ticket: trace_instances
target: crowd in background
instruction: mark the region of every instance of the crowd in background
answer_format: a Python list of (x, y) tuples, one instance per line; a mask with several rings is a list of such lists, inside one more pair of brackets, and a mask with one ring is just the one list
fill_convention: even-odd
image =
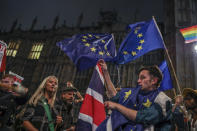
[[(190, 88), (183, 89), (183, 95), (175, 97), (174, 101), (163, 92), (158, 91), (157, 89), (162, 79), (162, 74), (157, 66), (144, 67), (140, 70), (137, 83), (140, 86), (135, 88), (116, 89), (111, 81), (110, 76), (107, 70), (107, 66), (104, 60), (100, 60), (100, 64), (106, 84), (106, 89), (109, 100), (104, 103), (105, 107), (109, 110), (112, 110), (111, 116), (116, 115), (125, 118), (123, 124), (117, 127), (126, 130), (134, 129), (139, 130), (174, 130), (193, 131), (197, 130), (197, 91)], [(53, 131), (74, 131), (76, 126), (77, 119), (74, 119), (75, 110), (74, 109), (75, 104), (82, 102), (83, 98), (77, 88), (69, 81), (59, 90), (57, 77), (53, 76), (49, 76), (44, 79), (33, 94), (29, 94), (28, 89), (20, 85), (15, 85), (13, 76), (9, 74), (3, 76), (0, 82), (0, 130), (7, 131), (19, 130), (48, 131), (48, 130)], [(102, 130), (103, 126), (99, 126), (97, 130)], [(61, 91), (59, 96), (56, 95), (58, 91)], [(101, 125), (105, 125), (105, 121), (101, 124)]]

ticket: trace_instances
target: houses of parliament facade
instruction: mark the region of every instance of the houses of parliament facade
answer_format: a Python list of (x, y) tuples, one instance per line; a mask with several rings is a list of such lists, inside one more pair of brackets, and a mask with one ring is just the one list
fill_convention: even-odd
[[(89, 84), (90, 79), (92, 75), (93, 68), (83, 71), (78, 71), (75, 66), (65, 53), (56, 46), (56, 43), (66, 38), (71, 38), (74, 34), (97, 33), (110, 33), (114, 35), (114, 39), (116, 46), (117, 51), (122, 41), (127, 34), (126, 27), (128, 25), (140, 21), (144, 21), (143, 19), (139, 20), (135, 19), (129, 23), (119, 21), (117, 12), (113, 11), (101, 11), (98, 22), (90, 26), (82, 27), (81, 24), (83, 20), (83, 15), (80, 15), (76, 25), (71, 27), (64, 24), (57, 28), (58, 20), (58, 15), (54, 20), (52, 27), (49, 29), (44, 28), (39, 30), (35, 30), (35, 27), (38, 21), (37, 18), (34, 19), (29, 30), (21, 30), (20, 26), (17, 21), (14, 21), (10, 31), (6, 32), (1, 31), (0, 35), (0, 39), (7, 43), (8, 47), (6, 52), (7, 56), (6, 68), (6, 72), (11, 71), (23, 77), (24, 77), (23, 85), (29, 88), (33, 93), (44, 78), (50, 75), (58, 76), (60, 88), (64, 86), (67, 81), (72, 81), (75, 87), (83, 94), (84, 94)], [(166, 46), (174, 67), (179, 81), (182, 88), (188, 87), (193, 88), (197, 88), (197, 61), (196, 63), (197, 56), (192, 51), (193, 44), (184, 45), (184, 40), (179, 32), (179, 29), (184, 27), (191, 26), (197, 22), (197, 6), (197, 2), (194, 0), (164, 0), (164, 23), (158, 23), (160, 30), (163, 35)], [(107, 63), (109, 64), (108, 68), (112, 79), (116, 86), (127, 87), (134, 87), (137, 83), (137, 70), (144, 65), (153, 65), (151, 64), (159, 65), (166, 57), (164, 50), (155, 50), (133, 61), (118, 67), (111, 63)], [(117, 74), (119, 69), (119, 75)]]

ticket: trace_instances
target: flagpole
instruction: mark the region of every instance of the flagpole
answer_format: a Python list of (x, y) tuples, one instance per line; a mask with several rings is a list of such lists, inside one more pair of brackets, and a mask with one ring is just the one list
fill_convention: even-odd
[(120, 74), (119, 65), (116, 65), (118, 76), (118, 82), (117, 83), (118, 87), (115, 88), (120, 88), (121, 90), (120, 78)]
[[(165, 50), (165, 52), (167, 56), (167, 58), (169, 62), (170, 68), (171, 66), (172, 72), (173, 74), (177, 85), (178, 91), (179, 94), (182, 95), (182, 93), (179, 82), (178, 81), (177, 74), (176, 76), (175, 70), (173, 66), (172, 61), (168, 52), (168, 50), (165, 44), (161, 33), (155, 19), (153, 15), (153, 19), (157, 28), (159, 33), (160, 33), (161, 38), (162, 38)], [(176, 91), (174, 91), (175, 95), (176, 97)]]
[[(118, 64), (116, 64), (117, 74), (118, 72), (118, 78), (117, 87), (114, 87), (119, 90), (120, 89), (121, 90), (120, 77), (120, 69)], [(114, 34), (112, 32), (111, 36), (112, 34), (113, 41), (114, 39)], [(116, 53), (115, 56), (117, 55)]]

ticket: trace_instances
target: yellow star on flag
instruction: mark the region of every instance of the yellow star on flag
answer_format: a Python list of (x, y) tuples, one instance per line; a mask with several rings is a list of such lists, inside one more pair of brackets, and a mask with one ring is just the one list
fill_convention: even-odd
[(140, 33), (136, 36), (140, 38), (143, 36), (142, 33)]
[(92, 35), (90, 34), (87, 36), (92, 37)]
[(89, 43), (85, 43), (85, 46), (89, 47), (91, 45)]
[(99, 51), (99, 55), (103, 55), (105, 54), (101, 51)]
[(83, 38), (87, 39), (88, 37), (87, 36), (83, 36)]
[(136, 35), (138, 32), (137, 28), (134, 32)]
[(142, 50), (142, 46), (138, 46), (137, 48), (138, 50)]
[(132, 55), (134, 56), (138, 54), (134, 51), (132, 51)]
[(144, 39), (142, 41), (141, 39), (139, 43), (143, 44), (145, 42)]
[(97, 39), (101, 37), (98, 36), (95, 36)]
[(123, 51), (123, 54), (126, 55), (129, 53), (127, 51)]
[(102, 43), (105, 43), (105, 40), (101, 40)]
[(107, 50), (107, 45), (106, 46), (105, 44), (104, 49)]
[(131, 90), (127, 91), (129, 92), (125, 92), (124, 101), (128, 99), (128, 98), (131, 94)]
[(150, 107), (152, 103), (152, 101), (151, 103), (149, 99), (147, 99), (146, 103), (144, 103), (142, 104), (146, 107)]
[(108, 56), (110, 56), (110, 53), (108, 52), (105, 54)]
[(84, 42), (88, 41), (86, 39), (82, 39), (83, 43)]
[(96, 50), (97, 49), (93, 47), (91, 48), (90, 48), (92, 52), (95, 52)]

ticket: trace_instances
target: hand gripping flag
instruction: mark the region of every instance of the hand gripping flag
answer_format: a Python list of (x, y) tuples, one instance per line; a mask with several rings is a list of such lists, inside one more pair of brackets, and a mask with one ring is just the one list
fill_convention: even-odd
[(96, 65), (96, 64), (99, 59), (103, 59), (106, 61), (111, 61), (116, 54), (116, 51), (114, 42), (113, 38), (111, 34), (94, 34), (90, 33), (92, 34), (81, 34), (75, 35), (71, 38), (69, 38), (59, 42), (57, 42), (57, 46), (66, 53), (73, 62), (77, 67), (80, 70), (87, 69)]
[(100, 66), (97, 64), (92, 76), (89, 86), (86, 92), (85, 98), (81, 107), (80, 110), (78, 121), (76, 127), (76, 131), (95, 131), (98, 125), (104, 120), (105, 120), (106, 116), (105, 110), (103, 102), (104, 86), (104, 80)]
[(182, 29), (180, 29), (180, 31), (182, 34), (185, 40), (185, 43), (188, 43), (197, 42), (197, 25), (196, 25)]
[(173, 86), (172, 81), (169, 69), (166, 61), (163, 61), (159, 67), (162, 72), (163, 75), (163, 79), (160, 85), (159, 90), (162, 91), (168, 90), (173, 88)]
[(118, 64), (124, 64), (131, 61), (136, 59), (145, 54), (153, 50), (155, 50), (161, 48), (163, 49), (164, 47), (164, 43), (154, 18), (150, 21), (146, 22), (140, 22), (133, 24), (129, 25), (129, 27), (131, 30), (129, 34), (127, 36), (123, 41), (120, 46), (115, 62)]
[(14, 76), (14, 84), (19, 85), (17, 86), (21, 86), (21, 84), (24, 79), (22, 76), (20, 76), (17, 74), (11, 71), (9, 71), (9, 75), (10, 74)]
[(5, 70), (6, 66), (6, 50), (7, 46), (6, 43), (5, 43), (2, 41), (0, 41), (0, 72), (3, 72)]

